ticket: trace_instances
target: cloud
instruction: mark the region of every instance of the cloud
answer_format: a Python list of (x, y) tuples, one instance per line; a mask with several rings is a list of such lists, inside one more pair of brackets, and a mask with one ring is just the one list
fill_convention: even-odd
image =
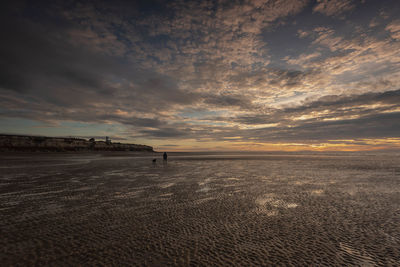
[(270, 85), (279, 85), (280, 88), (296, 88), (297, 91), (301, 91), (307, 88), (306, 84), (312, 80), (317, 80), (321, 81), (322, 77), (320, 70), (316, 69), (312, 69), (304, 71), (296, 70), (286, 70), (278, 69), (272, 71), (272, 78), (269, 82)]
[(168, 128), (163, 128), (152, 130), (140, 130), (140, 132), (144, 137), (161, 138), (178, 138), (187, 137), (190, 132), (190, 129), (182, 129), (170, 128), (166, 127)]
[[(304, 7), (306, 1), (283, 1), (249, 1), (240, 6), (229, 2), (222, 2), (215, 6), (214, 16), (209, 16), (214, 4), (207, 2), (200, 5), (195, 2), (184, 4), (176, 2), (164, 7), (169, 8), (171, 16), (150, 12), (137, 21), (125, 19), (129, 12), (142, 8), (141, 4), (124, 5), (121, 1), (106, 10), (105, 3), (73, 3), (68, 10), (60, 1), (36, 10), (42, 18), (34, 22), (31, 17), (23, 16), (23, 9), (17, 9), (16, 14), (3, 17), (3, 21), (15, 21), (12, 29), (3, 22), (3, 29), (8, 38), (1, 45), (3, 53), (1, 68), (0, 85), (2, 89), (31, 95), (42, 104), (46, 103), (49, 110), (65, 108), (64, 115), (68, 109), (75, 109), (75, 114), (95, 109), (97, 114), (101, 114), (100, 105), (107, 107), (110, 100), (118, 104), (115, 109), (124, 110), (133, 109), (137, 112), (162, 112), (176, 105), (188, 105), (202, 101), (198, 92), (227, 90), (222, 82), (232, 72), (232, 63), (238, 64), (244, 70), (249, 68), (260, 54), (263, 45), (257, 35), (273, 21), (298, 12)], [(225, 106), (250, 105), (249, 100), (236, 100), (240, 83), (232, 81), (230, 85), (234, 92), (231, 96), (223, 94), (215, 98), (205, 97), (203, 103)], [(167, 46), (157, 47), (162, 39)], [(96, 107), (91, 106), (95, 101)]]
[(242, 109), (249, 109), (253, 107), (251, 100), (248, 97), (240, 95), (224, 94), (221, 94), (217, 95), (212, 95), (208, 96), (204, 99), (204, 103), (207, 105), (212, 105), (218, 107), (238, 107)]
[[(2, 59), (0, 63), (0, 86), (3, 97), (12, 95), (15, 102), (14, 109), (27, 109), (32, 108), (33, 112), (39, 110), (43, 113), (41, 117), (45, 120), (47, 114), (59, 114), (59, 120), (63, 116), (67, 119), (81, 120), (91, 113), (92, 117), (98, 117), (118, 109), (133, 112), (145, 112), (149, 114), (167, 110), (174, 105), (181, 105), (190, 104), (197, 99), (195, 93), (181, 90), (177, 82), (174, 78), (149, 69), (134, 65), (122, 57), (100, 52), (92, 46), (77, 45), (65, 42), (64, 37), (76, 27), (75, 22), (70, 22), (61, 18), (61, 26), (55, 27), (47, 21), (35, 23), (24, 18), (18, 17), (14, 21), (12, 29), (7, 23), (2, 23), (2, 31), (7, 37), (0, 45)], [(12, 19), (3, 16), (3, 22)], [(20, 107), (21, 101), (27, 104)], [(98, 40), (106, 38), (96, 36)], [(57, 13), (50, 20), (56, 19)], [(108, 51), (113, 48), (103, 48)]]
[[(121, 126), (121, 138), (132, 138), (174, 140), (221, 141), (233, 143), (243, 141), (326, 140), (334, 134), (343, 138), (352, 134), (361, 137), (379, 136), (383, 138), (393, 136), (395, 128), (389, 125), (396, 119), (398, 90), (400, 84), (399, 63), (398, 21), (388, 12), (372, 30), (369, 26), (370, 20), (363, 24), (355, 19), (346, 21), (333, 19), (326, 16), (340, 16), (358, 8), (355, 1), (319, 1), (309, 10), (310, 1), (281, 0), (269, 1), (178, 1), (118, 1), (112, 4), (104, 1), (67, 3), (60, 1), (41, 3), (19, 2), (5, 6), (0, 17), (0, 28), (4, 38), (0, 44), (0, 118), (21, 118), (45, 122), (56, 127), (62, 121), (93, 123)], [(284, 41), (274, 51), (272, 36), (282, 36)], [(361, 133), (354, 132), (352, 128), (346, 129), (352, 122)], [(372, 14), (376, 17), (383, 11), (377, 8)], [(386, 129), (374, 129), (372, 125), (380, 125)]]
[(353, 10), (355, 7), (354, 1), (352, 0), (317, 0), (317, 4), (313, 7), (313, 11), (315, 12), (319, 12), (325, 15), (330, 16), (338, 16), (346, 12)]
[[(320, 71), (323, 75), (324, 84), (321, 86), (314, 83), (310, 88), (320, 88), (318, 94), (331, 94), (335, 92), (345, 93), (347, 91), (360, 94), (372, 91), (378, 91), (395, 90), (400, 81), (396, 66), (400, 63), (400, 58), (395, 51), (400, 48), (400, 44), (387, 36), (383, 37), (379, 37), (369, 34), (369, 29), (355, 29), (356, 33), (344, 36), (339, 30), (328, 27), (317, 27), (312, 30), (307, 38), (311, 43), (307, 52), (293, 57), (288, 56), (283, 59), (294, 68), (306, 68)], [(388, 29), (393, 26), (389, 23)]]
[(391, 33), (391, 36), (393, 39), (400, 40), (400, 20), (396, 20), (387, 25), (385, 29)]
[[(236, 123), (257, 126), (261, 127), (245, 127), (244, 130), (230, 129), (226, 128), (227, 132), (221, 134), (223, 136), (236, 134), (244, 139), (251, 138), (255, 140), (266, 142), (272, 142), (279, 141), (283, 142), (292, 141), (302, 142), (323, 141), (347, 138), (381, 138), (398, 137), (398, 133), (396, 132), (399, 128), (396, 122), (400, 116), (400, 90), (381, 93), (370, 93), (359, 95), (342, 96), (338, 95), (325, 96), (319, 99), (304, 103), (296, 107), (281, 109), (272, 109), (264, 114), (256, 113), (231, 117), (208, 118), (209, 120), (232, 121)], [(271, 125), (267, 127), (262, 127), (265, 124)]]

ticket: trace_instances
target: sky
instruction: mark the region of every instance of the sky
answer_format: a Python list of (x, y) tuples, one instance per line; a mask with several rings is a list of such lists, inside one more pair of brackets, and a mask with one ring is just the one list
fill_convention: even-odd
[(30, 135), (92, 137), (100, 140), (109, 135), (114, 142), (147, 144), (161, 151), (206, 151), (241, 150), (276, 151), (322, 150), (335, 151), (400, 150), (400, 16), (400, 0), (260, 0), (166, 1), (154, 0), (132, 1), (67, 1), (4, 1), (0, 13), (0, 133)]

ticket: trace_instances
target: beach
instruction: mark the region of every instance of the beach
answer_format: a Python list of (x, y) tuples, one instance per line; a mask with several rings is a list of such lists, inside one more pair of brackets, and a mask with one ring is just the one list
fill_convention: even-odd
[(0, 207), (1, 219), (0, 260), (2, 266), (23, 265), (53, 266), (100, 265), (163, 266), (384, 266), (397, 266), (400, 258), (400, 156), (390, 153), (169, 153), (168, 161), (163, 161), (161, 154), (110, 153), (4, 153), (0, 155)]

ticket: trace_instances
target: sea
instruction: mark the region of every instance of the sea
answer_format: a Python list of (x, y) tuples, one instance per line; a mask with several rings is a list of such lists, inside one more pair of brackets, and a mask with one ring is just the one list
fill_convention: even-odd
[(164, 161), (160, 153), (132, 153), (111, 152), (104, 153), (0, 153), (0, 266), (76, 266), (80, 265), (127, 266), (400, 266), (400, 152), (270, 152), (168, 153), (168, 160)]

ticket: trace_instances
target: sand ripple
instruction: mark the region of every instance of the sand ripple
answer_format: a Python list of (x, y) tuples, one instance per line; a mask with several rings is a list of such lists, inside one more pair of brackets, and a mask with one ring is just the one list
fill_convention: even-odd
[(4, 156), (0, 176), (0, 261), (2, 266), (79, 266), (83, 265), (182, 266), (399, 266), (400, 248), (400, 172), (395, 171), (400, 162), (394, 159), (375, 158), (376, 163), (365, 157), (344, 158), (331, 156), (327, 158), (296, 156), (265, 157), (250, 159), (186, 158), (168, 160), (168, 164), (151, 164), (151, 158), (120, 158), (111, 160), (105, 157), (63, 159), (59, 155), (55, 162), (50, 157), (36, 158), (32, 163), (29, 156), (21, 155), (12, 159), (13, 168), (5, 168), (10, 159)]

